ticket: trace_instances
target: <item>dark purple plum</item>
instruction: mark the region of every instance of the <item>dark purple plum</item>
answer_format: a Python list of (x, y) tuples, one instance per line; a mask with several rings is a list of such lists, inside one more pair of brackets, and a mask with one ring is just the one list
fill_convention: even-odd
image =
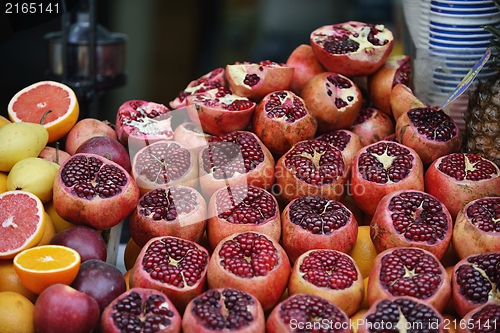
[(107, 259), (107, 247), (105, 241), (98, 231), (90, 227), (81, 225), (77, 225), (57, 233), (51, 238), (50, 244), (55, 245), (63, 245), (74, 249), (80, 254), (82, 263), (88, 260), (94, 259), (103, 261), (104, 263)]

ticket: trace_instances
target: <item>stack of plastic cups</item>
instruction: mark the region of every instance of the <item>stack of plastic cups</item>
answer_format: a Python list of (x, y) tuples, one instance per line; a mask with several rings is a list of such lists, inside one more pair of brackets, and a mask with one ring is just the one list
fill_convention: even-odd
[[(484, 29), (484, 25), (491, 25), (500, 26), (500, 13), (494, 4), (492, 0), (431, 0), (429, 4), (428, 21), (424, 21), (425, 30), (420, 35), (421, 40), (419, 46), (417, 43), (417, 55), (415, 61), (415, 78), (414, 83), (416, 96), (430, 105), (440, 106), (454, 90), (489, 47), (492, 35)], [(465, 126), (463, 116), (468, 104), (468, 92), (466, 92), (446, 109), (445, 109), (463, 130)], [(476, 80), (486, 80), (495, 76), (496, 72), (489, 68), (490, 62), (479, 73)], [(475, 83), (469, 89), (474, 89)]]

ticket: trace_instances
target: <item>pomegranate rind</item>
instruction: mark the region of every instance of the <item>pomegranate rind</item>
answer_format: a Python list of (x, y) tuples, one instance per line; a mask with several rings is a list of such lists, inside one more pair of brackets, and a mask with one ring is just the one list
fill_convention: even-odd
[[(245, 293), (250, 296), (254, 302), (254, 306), (249, 306), (246, 308), (250, 308), (250, 312), (252, 316), (252, 320), (249, 324), (234, 331), (240, 333), (251, 333), (264, 332), (265, 328), (265, 318), (263, 309), (259, 301), (250, 293)], [(197, 315), (193, 313), (194, 301), (200, 297), (201, 295), (191, 301), (187, 306), (182, 319), (182, 326), (183, 332), (196, 332), (198, 333), (213, 332), (215, 331), (204, 326), (202, 322), (200, 322)], [(221, 304), (221, 308), (219, 310), (226, 318), (228, 311), (219, 299), (219, 304)], [(218, 288), (214, 290), (218, 290), (222, 295), (222, 291), (229, 288)], [(226, 332), (226, 329), (222, 330)]]
[[(98, 230), (103, 230), (111, 228), (117, 225), (128, 216), (134, 209), (140, 197), (140, 192), (139, 188), (127, 171), (118, 164), (104, 157), (94, 154), (75, 154), (63, 163), (59, 169), (53, 184), (53, 206), (57, 214), (64, 220), (74, 224), (79, 224), (88, 226)], [(91, 200), (78, 197), (76, 194), (72, 193), (73, 189), (65, 186), (62, 177), (62, 173), (65, 169), (67, 164), (76, 158), (82, 156), (88, 158), (93, 157), (103, 162), (103, 165), (113, 165), (127, 175), (127, 183), (122, 187), (122, 192), (117, 195), (107, 198), (103, 198), (96, 196)]]
[(426, 107), (426, 105), (417, 98), (409, 87), (401, 83), (397, 83), (392, 89), (390, 93), (390, 104), (392, 115), (396, 122), (399, 118), (402, 115), (408, 111), (413, 108), (420, 107)]
[(253, 295), (258, 299), (264, 310), (267, 311), (274, 307), (279, 301), (286, 289), (291, 270), (290, 262), (285, 251), (277, 241), (262, 233), (251, 232), (264, 237), (272, 242), (278, 253), (278, 261), (275, 267), (264, 276), (255, 276), (250, 279), (241, 277), (236, 275), (222, 267), (219, 253), (225, 242), (232, 240), (243, 233), (236, 233), (221, 240), (214, 250), (209, 262), (208, 267), (207, 276), (208, 288), (212, 289), (228, 287), (244, 291)]
[(195, 189), (191, 187), (178, 185), (168, 186), (165, 191), (173, 189), (189, 189), (196, 197), (197, 204), (194, 210), (187, 213), (181, 212), (173, 221), (168, 221), (164, 219), (159, 220), (155, 220), (150, 216), (155, 212), (151, 212), (147, 217), (141, 211), (144, 207), (141, 203), (146, 196), (156, 189), (153, 189), (144, 194), (139, 200), (136, 207), (129, 217), (129, 231), (132, 238), (137, 245), (141, 247), (145, 245), (152, 237), (172, 236), (188, 240), (199, 243), (205, 231), (207, 223), (207, 206), (204, 197)]
[(257, 106), (253, 116), (251, 124), (252, 132), (254, 132), (271, 152), (279, 156), (285, 153), (297, 142), (314, 138), (317, 128), (317, 123), (316, 119), (308, 110), (304, 100), (300, 97), (296, 95), (291, 91), (284, 90), (280, 91), (286, 93), (286, 98), (282, 101), (288, 104), (295, 103), (294, 99), (298, 99), (307, 113), (299, 119), (296, 119), (292, 122), (288, 122), (284, 117), (278, 118), (268, 114), (265, 108), (269, 98), (278, 91), (276, 91), (266, 95)]
[[(207, 173), (204, 168), (203, 160), (202, 156), (203, 152), (207, 147), (201, 150), (198, 156), (199, 174), (199, 182), (201, 191), (208, 201), (215, 191), (216, 191), (227, 186), (232, 186), (238, 184), (246, 184), (259, 187), (269, 191), (275, 183), (275, 161), (273, 156), (271, 153), (258, 137), (258, 136), (251, 132), (247, 131), (236, 131), (231, 133), (237, 133), (243, 135), (250, 135), (255, 139), (261, 148), (265, 159), (249, 172), (242, 174), (236, 173), (234, 176), (221, 179), (216, 179), (211, 172)], [(241, 154), (235, 158), (243, 158)]]
[[(390, 55), (394, 44), (394, 37), (391, 31), (382, 25), (371, 25), (378, 31), (377, 35), (379, 40), (388, 41), (382, 45), (375, 45), (369, 42), (367, 38), (372, 27), (366, 23), (354, 21), (350, 21), (342, 23), (322, 26), (314, 30), (310, 35), (310, 44), (318, 60), (328, 71), (339, 73), (346, 76), (366, 76), (372, 74), (382, 66)], [(325, 40), (329, 36), (341, 35), (336, 29), (344, 30), (344, 34), (348, 32), (358, 32), (358, 37), (349, 34), (349, 39), (359, 43), (359, 48), (355, 51), (342, 54), (335, 54), (327, 52), (318, 42)]]
[(207, 288), (206, 282), (208, 265), (206, 265), (201, 273), (200, 278), (194, 286), (185, 286), (181, 288), (154, 279), (142, 268), (142, 262), (151, 244), (167, 237), (173, 238), (194, 244), (197, 249), (207, 255), (207, 258), (210, 258), (207, 249), (196, 243), (171, 236), (166, 236), (162, 237), (155, 237), (149, 240), (142, 248), (138, 256), (134, 265), (130, 271), (129, 283), (131, 288), (137, 288), (135, 287), (158, 290), (158, 291), (164, 292), (180, 313), (183, 313), (185, 308), (189, 302), (197, 296), (204, 292)]
[[(492, 281), (486, 274), (486, 272), (474, 263), (468, 261), (474, 257), (494, 255), (497, 261), (492, 260), (489, 268), (498, 270), (498, 264), (500, 256), (500, 251), (496, 251), (494, 252), (483, 252), (485, 253), (471, 255), (462, 259), (454, 266), (451, 277), (452, 291), (452, 300), (455, 310), (460, 317), (465, 317), (469, 312), (473, 311), (489, 301), (493, 299), (500, 302), (500, 291), (496, 281)], [(458, 270), (463, 266), (470, 266), (477, 270), (481, 276), (485, 278), (489, 284), (488, 300), (486, 302), (482, 302), (469, 299), (468, 296), (461, 293), (462, 287), (459, 283), (457, 278), (458, 274)], [(473, 282), (479, 287), (481, 282), (476, 283), (476, 279), (472, 279), (475, 277), (470, 277), (468, 281)], [(464, 290), (465, 293), (468, 290)]]
[[(472, 255), (487, 252), (491, 252), (500, 251), (500, 233), (493, 231), (484, 231), (473, 224), (467, 212), (469, 208), (474, 205), (477, 205), (480, 200), (495, 201), (497, 206), (500, 204), (500, 197), (484, 197), (470, 202), (461, 209), (457, 215), (453, 228), (452, 239), (453, 248), (458, 258), (462, 259)], [(484, 212), (484, 217), (495, 221), (496, 216), (491, 216), (488, 212)]]
[[(342, 252), (334, 250), (325, 250), (338, 253), (341, 255), (350, 259), (356, 271), (357, 278), (352, 283), (352, 284), (344, 289), (335, 289), (317, 286), (310, 282), (304, 279), (305, 272), (301, 272), (300, 267), (304, 260), (313, 252), (322, 251), (315, 249), (303, 253), (294, 263), (288, 284), (288, 291), (289, 295), (304, 294), (314, 295), (326, 299), (343, 311), (350, 317), (358, 311), (363, 301), (364, 295), (364, 284), (362, 275), (355, 261), (348, 255)], [(343, 267), (339, 265), (336, 272), (338, 274), (342, 272)], [(325, 272), (327, 276), (333, 272)]]
[(368, 108), (373, 110), (370, 110), (367, 112), (373, 112), (370, 117), (361, 122), (358, 123), (358, 120), (363, 111), (363, 108), (360, 112), (356, 121), (350, 130), (359, 136), (362, 145), (365, 146), (379, 141), (395, 133), (395, 124), (392, 118), (388, 115), (384, 113), (380, 110), (375, 108)]
[[(362, 93), (358, 86), (349, 78), (335, 72), (323, 72), (313, 77), (303, 88), (301, 95), (306, 104), (308, 109), (318, 122), (317, 133), (323, 133), (336, 130), (348, 128), (353, 125), (363, 105), (363, 98)], [(351, 84), (349, 88), (340, 88), (334, 85), (328, 80), (333, 78), (338, 78)], [(339, 99), (345, 102), (348, 97), (350, 97), (346, 105), (338, 108), (336, 103)]]
[[(380, 300), (398, 296), (412, 296), (410, 295), (403, 295), (404, 291), (395, 296), (381, 284), (380, 277), (382, 271), (383, 261), (384, 257), (389, 256), (395, 251), (407, 248), (408, 249), (415, 249), (411, 247), (399, 247), (386, 250), (378, 254), (373, 263), (368, 280), (368, 302), (369, 306)], [(444, 267), (436, 256), (432, 253), (424, 249), (420, 249), (422, 252), (422, 256), (426, 256), (428, 258), (433, 258), (434, 262), (438, 265), (442, 274), (439, 276), (441, 280), (439, 285), (433, 295), (425, 299), (418, 298), (423, 302), (433, 306), (441, 314), (448, 304), (451, 297), (451, 282), (447, 273)], [(407, 274), (409, 275), (418, 273), (413, 272)]]
[[(380, 253), (386, 250), (399, 247), (416, 247), (430, 252), (440, 260), (441, 260), (450, 247), (453, 228), (453, 220), (445, 205), (436, 198), (429, 194), (422, 191), (412, 190), (400, 190), (388, 194), (381, 199), (371, 220), (370, 227), (370, 234), (374, 245), (378, 253)], [(443, 239), (436, 239), (434, 244), (430, 244), (426, 241), (421, 241), (409, 240), (404, 237), (404, 232), (400, 233), (395, 230), (394, 223), (391, 217), (395, 212), (388, 209), (392, 199), (399, 196), (404, 193), (416, 193), (436, 200), (441, 203), (442, 211), (446, 218), (446, 228)], [(417, 216), (408, 216), (409, 223), (413, 223)], [(401, 214), (401, 210), (397, 213)]]
[[(424, 169), (422, 161), (416, 152), (412, 149), (395, 142), (382, 140), (365, 147), (358, 152), (353, 159), (352, 172), (350, 180), (350, 192), (355, 202), (362, 211), (369, 215), (373, 215), (379, 203), (385, 195), (400, 190), (411, 190), (424, 191)], [(389, 144), (395, 144), (409, 150), (410, 154), (414, 157), (412, 163), (411, 170), (407, 177), (398, 182), (381, 183), (377, 183), (364, 179), (359, 169), (359, 161), (361, 154), (365, 153), (369, 148), (380, 143)]]
[[(197, 126), (195, 122), (185, 122), (176, 127), (174, 131), (174, 135), (173, 140), (180, 143), (188, 149), (197, 157), (200, 151), (208, 145), (209, 138), (213, 136), (202, 131), (201, 127)], [(187, 128), (187, 127), (192, 126), (198, 129), (200, 131), (194, 131)]]
[(316, 75), (326, 71), (324, 67), (317, 59), (310, 45), (306, 44), (302, 44), (295, 48), (289, 56), (285, 64), (294, 68), (294, 74), (290, 86), (290, 90), (297, 94), (300, 94), (304, 86), (310, 79)]
[(286, 205), (281, 214), (282, 235), (281, 236), (282, 245), (292, 263), (296, 261), (300, 256), (309, 251), (315, 249), (334, 250), (345, 253), (349, 253), (354, 247), (357, 239), (358, 229), (358, 224), (351, 211), (343, 204), (336, 200), (332, 200), (346, 210), (350, 215), (346, 224), (340, 228), (333, 230), (328, 234), (314, 234), (291, 221), (290, 214), (290, 208), (299, 198), (295, 198)]
[(467, 333), (480, 332), (484, 331), (498, 330), (498, 325), (499, 317), (490, 317), (486, 318), (481, 316), (483, 312), (487, 311), (491, 307), (496, 309), (496, 313), (500, 313), (500, 300), (493, 299), (470, 311), (460, 320), (461, 325), (457, 325), (456, 330), (457, 333)]
[[(172, 140), (160, 140), (142, 148), (134, 155), (131, 168), (131, 174), (140, 190), (141, 196), (145, 194), (149, 191), (155, 188), (168, 188), (169, 186), (182, 185), (196, 188), (198, 184), (198, 172), (199, 172), (197, 156), (194, 155), (193, 152), (180, 143)], [(138, 160), (144, 156), (153, 156), (152, 150), (156, 148), (156, 146), (163, 146), (167, 148), (175, 145), (178, 145), (180, 149), (189, 153), (189, 165), (184, 173), (177, 178), (169, 180), (167, 183), (159, 183), (150, 179), (145, 175), (143, 174), (141, 170), (147, 170), (147, 166), (141, 166)], [(158, 163), (162, 164), (162, 170), (167, 170), (169, 165), (167, 160), (158, 161)], [(172, 156), (172, 160), (174, 160), (176, 156)]]
[[(420, 331), (424, 329), (424, 318), (427, 318), (428, 322), (427, 328), (432, 328), (431, 331), (438, 333), (444, 333), (448, 331), (444, 327), (449, 324), (444, 319), (441, 313), (431, 305), (427, 304), (416, 298), (407, 296), (399, 296), (395, 297), (392, 297), (380, 300), (374, 303), (363, 316), (359, 321), (358, 329), (358, 333), (373, 333), (372, 327), (390, 327), (390, 329), (402, 332), (408, 331)], [(393, 303), (398, 300), (408, 300), (415, 304), (412, 307), (412, 313), (417, 316), (421, 312), (417, 310), (413, 310), (416, 307), (422, 306), (430, 309), (435, 316), (436, 319), (426, 317), (422, 317), (419, 321), (408, 319), (400, 312), (399, 320), (398, 323), (393, 323), (389, 321), (379, 322), (373, 322), (368, 319), (373, 314), (377, 312), (377, 307), (383, 302), (389, 302)], [(400, 325), (400, 329), (396, 329), (397, 325)], [(438, 322), (436, 322), (437, 318)]]
[[(275, 205), (275, 211), (272, 217), (259, 224), (245, 223), (232, 223), (223, 218), (219, 217), (219, 210), (217, 206), (217, 197), (218, 193), (227, 192), (231, 191), (231, 186), (217, 190), (211, 197), (208, 206), (208, 210), (207, 235), (209, 243), (213, 250), (221, 240), (232, 235), (233, 234), (243, 232), (256, 232), (264, 234), (279, 242), (281, 238), (281, 219), (279, 209), (279, 205), (277, 199), (269, 193), (267, 193), (272, 199)], [(252, 187), (252, 185), (248, 185), (248, 187)], [(261, 191), (267, 191), (263, 189)]]
[[(244, 62), (242, 63), (228, 64), (225, 68), (226, 79), (232, 91), (237, 95), (257, 101), (261, 100), (266, 95), (274, 91), (288, 89), (292, 81), (294, 72), (294, 68), (285, 64), (280, 64), (266, 61), (265, 64)], [(255, 74), (261, 79), (252, 87), (244, 82), (246, 75), (253, 75)]]
[[(453, 153), (441, 157), (435, 160), (427, 169), (425, 173), (425, 191), (435, 197), (445, 205), (454, 219), (455, 219), (458, 213), (465, 205), (473, 200), (485, 197), (494, 196), (500, 196), (500, 169), (492, 162), (478, 155), (463, 153)], [(453, 178), (439, 170), (439, 167), (444, 160), (455, 154), (465, 154), (466, 158), (469, 154), (470, 155), (478, 157), (480, 161), (484, 161), (489, 164), (494, 172), (489, 179), (475, 181), (465, 180), (458, 180)], [(467, 158), (467, 171), (475, 171), (474, 164), (469, 162)]]
[(242, 110), (229, 110), (224, 108), (219, 105), (212, 105), (208, 102), (214, 101), (218, 89), (211, 90), (187, 97), (187, 113), (191, 121), (200, 124), (204, 132), (218, 136), (227, 134), (236, 131), (246, 130), (251, 122), (257, 104), (245, 97), (239, 96), (235, 94), (218, 98), (218, 103), (224, 103), (228, 105), (237, 100), (247, 101), (252, 104), (246, 109)]
[[(141, 295), (141, 299), (143, 302), (153, 295), (163, 296), (165, 300), (160, 307), (167, 308), (174, 313), (173, 317), (169, 317), (170, 325), (165, 327), (160, 325), (158, 328), (157, 333), (177, 333), (181, 331), (181, 316), (173, 304), (169, 299), (167, 295), (160, 291), (152, 289), (143, 288), (135, 287), (137, 288), (132, 288), (123, 293), (110, 303), (104, 310), (101, 315), (99, 326), (99, 333), (119, 333), (123, 331), (115, 325), (113, 318), (115, 313), (117, 313), (116, 306), (119, 302), (127, 298), (132, 293), (137, 293)], [(155, 314), (144, 311), (137, 315), (142, 322), (146, 316), (154, 316)], [(141, 303), (141, 309), (142, 311), (145, 305)], [(130, 307), (129, 311), (132, 311)]]
[[(340, 150), (344, 158), (346, 165), (347, 170), (351, 170), (352, 162), (354, 157), (363, 147), (360, 137), (352, 131), (344, 129), (340, 129), (322, 134), (316, 137), (315, 140), (326, 141)], [(339, 145), (339, 143), (333, 142), (327, 137), (335, 134), (344, 136), (349, 137), (349, 140), (345, 147)]]

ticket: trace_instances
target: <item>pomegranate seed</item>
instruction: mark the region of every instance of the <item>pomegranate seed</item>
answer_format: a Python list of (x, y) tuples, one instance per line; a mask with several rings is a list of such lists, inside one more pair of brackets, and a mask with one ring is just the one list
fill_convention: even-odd
[(458, 180), (467, 180), (478, 181), (491, 178), (497, 174), (497, 170), (492, 162), (480, 156), (468, 153), (454, 153), (444, 157), (438, 167), (439, 170), (449, 176)]
[(490, 198), (488, 199), (478, 199), (474, 204), (469, 206), (466, 211), (467, 217), (471, 222), (474, 225), (479, 229), (485, 232), (500, 232), (500, 223), (498, 223), (500, 220), (500, 198)]
[(278, 91), (271, 94), (266, 102), (264, 108), (268, 117), (271, 118), (284, 118), (285, 122), (292, 123), (306, 116), (307, 115), (307, 111), (304, 104), (298, 97), (293, 94), (282, 91)]
[(140, 200), (139, 204), (141, 208), (139, 211), (140, 215), (149, 216), (154, 220), (161, 220), (172, 221), (176, 219), (179, 214), (186, 214), (194, 210), (197, 205), (197, 199), (196, 194), (187, 188), (174, 187), (167, 190), (158, 188), (149, 192)]
[(352, 259), (346, 255), (340, 253), (336, 251), (322, 250), (317, 250), (310, 253), (302, 262), (299, 269), (303, 274), (304, 272), (303, 279), (319, 287), (328, 288), (336, 290), (342, 290), (350, 287), (358, 278), (357, 271)]
[(244, 84), (245, 84), (252, 87), (253, 86), (254, 86), (260, 81), (260, 77), (256, 74), (247, 74), (245, 77), (244, 82), (243, 80)]
[(325, 141), (329, 143), (333, 146), (337, 148), (341, 151), (344, 151), (349, 143), (351, 139), (350, 135), (343, 131), (335, 131), (324, 134), (317, 140), (324, 141)]
[(429, 108), (415, 108), (410, 110), (407, 114), (410, 120), (417, 129), (418, 133), (425, 135), (427, 139), (442, 142), (450, 140), (457, 135), (457, 128), (455, 122), (446, 114), (441, 110), (437, 110)]
[(470, 325), (474, 327), (470, 328), (468, 321), (468, 328), (472, 330), (469, 330), (474, 333), (494, 333), (498, 332), (498, 321), (500, 317), (500, 304), (487, 304), (480, 310), (476, 312), (471, 316), (472, 322)]

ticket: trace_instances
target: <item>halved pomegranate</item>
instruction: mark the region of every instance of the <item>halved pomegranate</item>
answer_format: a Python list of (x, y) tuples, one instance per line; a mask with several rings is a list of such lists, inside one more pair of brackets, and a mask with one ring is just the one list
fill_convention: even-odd
[(141, 100), (130, 100), (125, 102), (118, 108), (115, 125), (118, 139), (125, 147), (129, 147), (131, 157), (134, 157), (136, 151), (143, 147), (160, 140), (170, 140), (173, 138), (172, 119), (171, 111), (164, 105), (152, 102)]
[(183, 332), (194, 332), (198, 333), (213, 332), (228, 332), (241, 333), (264, 332), (265, 328), (265, 319), (262, 307), (258, 300), (252, 295), (243, 291), (231, 288), (219, 288), (209, 290), (193, 299), (188, 305), (182, 319), (182, 324)]
[(187, 97), (187, 113), (192, 122), (200, 125), (204, 132), (214, 135), (224, 135), (234, 131), (245, 130), (249, 125), (252, 119), (252, 116), (256, 107), (256, 103), (245, 97), (234, 94), (229, 88), (223, 87), (220, 87)]
[(150, 239), (141, 250), (138, 256), (135, 264), (130, 271), (129, 282), (131, 288), (139, 287), (152, 289), (161, 291), (166, 294), (181, 314), (189, 302), (194, 298), (202, 293), (207, 289), (206, 280), (208, 263), (210, 259), (208, 251), (200, 245), (191, 241), (186, 240), (171, 236), (164, 236)]
[(166, 295), (162, 292), (157, 290), (142, 288), (132, 288), (119, 296), (106, 307), (101, 316), (99, 333), (143, 332), (145, 332), (154, 327), (154, 333), (178, 333), (181, 329), (181, 316), (175, 307)]
[(215, 136), (209, 139), (209, 145), (200, 152), (199, 159), (199, 180), (202, 193), (209, 199), (216, 190), (223, 188), (229, 185), (242, 184), (248, 184), (270, 190), (275, 181), (274, 169), (275, 163), (273, 156), (261, 141), (254, 133), (246, 131), (236, 131), (223, 136)]
[(347, 170), (351, 170), (352, 161), (354, 157), (363, 146), (359, 137), (359, 136), (351, 131), (345, 129), (337, 130), (325, 133), (316, 137), (315, 140), (325, 141), (332, 145), (340, 150), (344, 158), (346, 165)]
[(208, 266), (207, 281), (210, 289), (223, 288), (232, 288), (248, 292), (257, 298), (266, 312), (277, 304), (286, 289), (291, 270), (289, 259), (281, 246), (277, 241), (264, 234), (253, 232), (243, 232), (234, 234), (223, 239), (214, 250)]
[(339, 309), (343, 310), (350, 317), (359, 310), (364, 296), (364, 288), (363, 279), (358, 267), (354, 260), (348, 255), (342, 252), (334, 250), (323, 250), (315, 249), (306, 252), (300, 256), (294, 264), (288, 285), (288, 291), (289, 295), (302, 294), (307, 294), (322, 297), (336, 305)]
[(259, 102), (253, 116), (251, 124), (252, 131), (258, 136), (269, 150), (273, 153), (280, 156), (286, 152), (297, 142), (314, 138), (317, 128), (317, 122), (314, 116), (308, 110), (304, 100), (289, 90), (279, 90), (271, 93), (267, 95)]
[(442, 110), (426, 107), (421, 108), (414, 108), (399, 117), (396, 126), (396, 134), (398, 142), (415, 150), (420, 157), (424, 165), (430, 165), (433, 161), (442, 156), (460, 151), (461, 143), (461, 139), (458, 126), (453, 119)]
[(161, 187), (164, 188), (174, 185), (183, 185), (192, 187), (196, 187), (198, 183), (198, 162), (197, 157), (188, 149), (178, 142), (165, 140), (156, 142), (141, 149), (135, 154), (132, 163), (132, 169), (131, 173), (141, 191), (141, 195), (155, 188)]
[(334, 72), (324, 72), (313, 77), (304, 87), (301, 93), (301, 96), (305, 102), (309, 111), (317, 119), (318, 125), (317, 129), (319, 133), (323, 133), (340, 129), (347, 129), (353, 124), (359, 112), (363, 106), (363, 97), (359, 88), (352, 80), (345, 76)]
[(381, 199), (372, 218), (370, 226), (370, 232), (372, 240), (378, 253), (391, 248), (400, 247), (417, 247), (422, 248), (432, 253), (440, 260), (449, 248), (451, 241), (453, 225), (452, 224), (452, 219), (446, 207), (441, 202), (431, 195), (424, 192), (412, 190), (400, 190), (388, 194)]
[(395, 124), (393, 119), (387, 114), (376, 108), (370, 107), (361, 109), (354, 123), (350, 129), (354, 133), (358, 135), (363, 146), (365, 146), (383, 140), (387, 137), (395, 132)]
[(319, 62), (314, 53), (311, 46), (306, 44), (301, 44), (293, 50), (285, 64), (294, 68), (294, 73), (292, 81), (290, 85), (290, 90), (299, 95), (306, 83), (316, 75), (326, 71), (323, 65)]
[(493, 299), (500, 300), (500, 251), (488, 252), (469, 256), (459, 261), (454, 267), (452, 274), (452, 298), (455, 309), (459, 316), (464, 317), (466, 314)]
[(393, 88), (397, 83), (409, 86), (410, 82), (411, 69), (410, 56), (397, 54), (389, 56), (382, 66), (375, 72), (368, 77), (368, 88), (370, 100), (375, 107), (388, 115), (392, 115), (390, 96)]
[(284, 209), (281, 216), (282, 228), (282, 244), (290, 260), (294, 263), (301, 254), (313, 249), (324, 249), (337, 250), (348, 254), (354, 246), (357, 238), (358, 225), (352, 213), (340, 202), (321, 196), (302, 196), (292, 200)]
[(323, 196), (333, 200), (341, 201), (346, 195), (345, 185), (349, 176), (344, 159), (340, 150), (326, 142), (317, 140), (305, 140), (295, 144), (290, 150), (280, 157), (275, 167), (276, 185), (273, 190), (276, 195), (288, 202), (296, 198), (303, 196)]
[(305, 294), (297, 294), (287, 298), (281, 302), (273, 309), (266, 322), (266, 333), (273, 333), (313, 332), (324, 332), (347, 333), (351, 332), (351, 324), (348, 315), (331, 302), (321, 297)]
[(393, 296), (408, 296), (417, 298), (433, 306), (440, 312), (444, 310), (450, 300), (451, 294), (451, 285), (449, 276), (445, 269), (436, 256), (430, 252), (420, 248), (398, 247), (381, 252), (374, 260), (368, 281), (368, 304), (371, 305), (380, 300), (389, 298)]
[(265, 190), (256, 186), (241, 184), (237, 184), (220, 189), (213, 194), (210, 200), (208, 208), (208, 216), (207, 235), (210, 246), (213, 250), (221, 240), (235, 233), (253, 231), (265, 234), (279, 242), (281, 234), (281, 222), (278, 203), (276, 199), (272, 194)]
[(202, 93), (206, 91), (220, 87), (224, 87), (226, 85), (225, 76), (225, 72), (224, 68), (217, 68), (190, 82), (184, 90), (180, 92), (176, 98), (169, 103), (169, 106), (173, 109), (178, 109), (187, 106), (187, 97), (195, 94)]
[(492, 162), (487, 159), (475, 154), (467, 153), (453, 153), (437, 159), (430, 165), (425, 174), (425, 190), (443, 203), (448, 209), (453, 219), (465, 205), (473, 200), (489, 196), (500, 196), (500, 169)]
[(350, 192), (356, 204), (368, 215), (373, 215), (381, 199), (387, 194), (396, 191), (405, 189), (423, 191), (424, 189), (424, 173), (422, 161), (416, 152), (410, 148), (395, 142), (383, 140), (362, 148), (354, 158), (350, 183)]
[(208, 139), (213, 135), (203, 132), (202, 128), (193, 122), (184, 122), (177, 126), (174, 132), (173, 140), (179, 143), (191, 151), (192, 151), (193, 155), (197, 157), (202, 149), (208, 146)]
[(205, 200), (201, 194), (194, 188), (180, 185), (175, 185), (164, 188), (156, 188), (149, 191), (141, 197), (136, 207), (130, 216), (129, 221), (129, 228), (130, 234), (135, 243), (142, 248), (151, 238), (163, 236), (173, 236), (199, 243), (205, 231), (207, 220), (207, 209)]
[(293, 78), (294, 68), (285, 64), (273, 62), (269, 60), (265, 60), (257, 63), (247, 62), (238, 62), (226, 65), (225, 72), (226, 78), (230, 88), (236, 94), (240, 96), (247, 97), (253, 100), (258, 101), (268, 94), (274, 91), (290, 89), (289, 88)]
[(491, 300), (466, 314), (462, 319), (457, 327), (457, 333), (495, 333), (499, 331), (500, 309), (500, 300)]
[(450, 323), (445, 321), (440, 312), (430, 305), (414, 297), (401, 296), (380, 300), (372, 305), (361, 319), (359, 320), (358, 333), (395, 332), (415, 332), (438, 333), (446, 333), (445, 325), (450, 326)]
[(470, 202), (460, 210), (455, 221), (452, 236), (453, 247), (456, 254), (461, 259), (471, 255), (487, 252), (500, 251), (500, 197), (484, 197)]
[(75, 154), (66, 160), (59, 169), (53, 185), (53, 205), (56, 212), (62, 219), (75, 224), (83, 224), (101, 230), (110, 228), (118, 224), (133, 211), (140, 197), (140, 190), (128, 172), (119, 165), (102, 156), (93, 154)]
[(330, 25), (326, 25), (316, 29), (310, 34), (310, 44), (318, 60), (328, 71), (338, 73), (347, 76), (366, 76), (371, 74), (378, 70), (385, 62), (389, 56), (392, 50), (394, 42), (394, 37), (392, 33), (388, 28), (381, 24), (370, 24), (354, 21), (347, 22)]

